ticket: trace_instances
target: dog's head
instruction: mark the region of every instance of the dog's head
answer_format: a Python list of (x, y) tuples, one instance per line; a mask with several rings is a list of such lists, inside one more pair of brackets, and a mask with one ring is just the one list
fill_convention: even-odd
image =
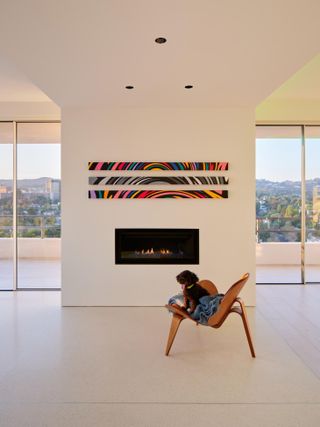
[(198, 277), (192, 272), (188, 270), (186, 270), (177, 275), (176, 279), (179, 284), (184, 285), (190, 285), (195, 283), (199, 281)]

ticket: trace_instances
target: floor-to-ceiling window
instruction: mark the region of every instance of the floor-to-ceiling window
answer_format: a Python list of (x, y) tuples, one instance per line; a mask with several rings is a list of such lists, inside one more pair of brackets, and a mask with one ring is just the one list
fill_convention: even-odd
[(318, 218), (320, 211), (320, 165), (320, 126), (258, 126), (256, 144), (256, 224), (257, 256), (257, 283), (293, 283), (320, 282), (320, 222)]
[[(15, 122), (13, 123), (0, 123), (0, 252), (0, 261), (4, 266), (4, 270), (0, 269), (0, 289), (49, 289), (61, 287), (60, 270), (61, 219), (60, 208), (60, 123)], [(1, 156), (2, 150), (5, 156)]]
[(11, 123), (0, 122), (0, 290), (12, 290), (14, 286), (14, 241), (13, 237), (14, 233), (13, 222), (13, 178), (14, 174), (13, 169), (14, 137), (14, 131), (13, 124)]
[(305, 165), (306, 187), (306, 234), (305, 257), (305, 274), (306, 282), (313, 283), (320, 283), (320, 126), (305, 126)]

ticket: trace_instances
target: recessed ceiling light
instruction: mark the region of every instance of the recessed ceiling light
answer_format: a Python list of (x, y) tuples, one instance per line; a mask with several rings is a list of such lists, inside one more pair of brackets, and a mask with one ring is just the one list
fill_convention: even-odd
[(186, 85), (185, 88), (188, 89), (192, 89), (193, 87), (193, 85)]
[(134, 89), (134, 86), (128, 85), (124, 88), (129, 89)]
[(159, 44), (161, 44), (166, 43), (167, 39), (163, 37), (159, 37), (155, 39), (155, 42)]

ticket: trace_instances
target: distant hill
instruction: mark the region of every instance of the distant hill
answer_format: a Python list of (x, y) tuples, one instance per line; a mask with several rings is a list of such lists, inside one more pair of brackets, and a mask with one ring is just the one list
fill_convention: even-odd
[[(39, 188), (43, 189), (45, 185), (48, 181), (52, 179), (53, 178), (47, 177), (39, 177), (41, 178), (31, 179), (26, 179), (18, 180), (18, 186), (21, 188)], [(12, 180), (0, 179), (0, 185), (10, 188), (12, 187)]]
[[(261, 193), (277, 195), (301, 195), (301, 181), (283, 181), (279, 182), (262, 179), (256, 179), (256, 189), (257, 193)], [(311, 180), (306, 180), (306, 192), (312, 192), (315, 186), (320, 186), (320, 178), (316, 178)]]

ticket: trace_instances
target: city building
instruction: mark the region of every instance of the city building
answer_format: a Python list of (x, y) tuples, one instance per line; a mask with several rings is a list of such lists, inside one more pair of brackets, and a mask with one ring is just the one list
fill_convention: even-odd
[(61, 181), (57, 179), (48, 178), (48, 179), (45, 184), (45, 192), (50, 194), (50, 198), (53, 202), (57, 202), (60, 201), (61, 187)]
[(8, 192), (8, 190), (6, 186), (0, 185), (0, 199), (2, 195), (6, 195)]

